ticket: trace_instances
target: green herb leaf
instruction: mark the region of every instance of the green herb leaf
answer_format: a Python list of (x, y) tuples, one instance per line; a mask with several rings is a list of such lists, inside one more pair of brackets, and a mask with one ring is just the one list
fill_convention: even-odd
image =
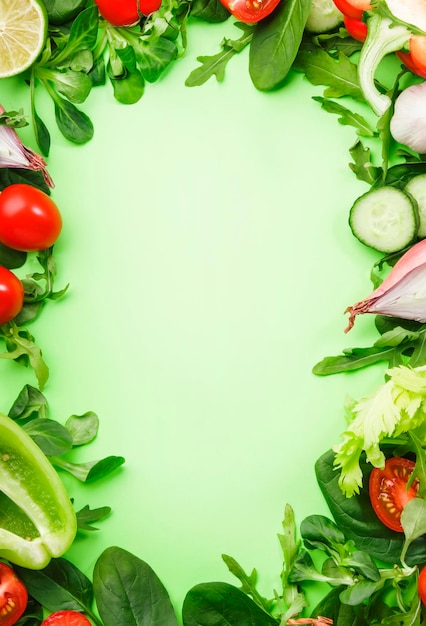
[(184, 600), (182, 612), (184, 626), (209, 626), (223, 624), (230, 626), (276, 626), (277, 622), (240, 590), (227, 583), (214, 582), (195, 585), (188, 593)]
[(16, 566), (16, 571), (27, 588), (29, 594), (49, 611), (71, 610), (90, 613), (93, 600), (93, 591), (91, 582), (83, 573), (70, 562), (63, 558), (52, 559), (47, 567), (41, 570), (31, 570)]
[(83, 144), (88, 142), (93, 136), (94, 132), (93, 125), (89, 117), (69, 101), (59, 97), (57, 97), (54, 102), (55, 106), (55, 117), (59, 129), (66, 139), (77, 144)]
[(272, 14), (259, 22), (254, 32), (249, 54), (249, 71), (252, 82), (257, 89), (264, 90), (270, 90), (282, 84), (291, 68), (299, 49), (308, 15), (311, 7), (311, 0), (286, 0), (286, 2), (281, 2)]
[(128, 73), (122, 76), (116, 77), (110, 74), (110, 79), (116, 100), (123, 104), (133, 104), (140, 100), (144, 93), (144, 81), (141, 74), (138, 70), (133, 73)]
[(225, 38), (221, 43), (222, 51), (215, 55), (211, 56), (201, 56), (197, 57), (197, 61), (201, 62), (201, 66), (192, 71), (186, 80), (185, 85), (189, 87), (200, 86), (213, 76), (215, 76), (218, 82), (222, 82), (224, 78), (226, 66), (230, 59), (236, 54), (242, 51), (252, 40), (254, 29), (255, 28), (251, 25), (238, 22), (234, 24), (244, 32), (239, 39), (233, 40)]
[(14, 250), (0, 243), (0, 265), (5, 267), (9, 269), (16, 269), (23, 266), (27, 259), (27, 253), (25, 252)]
[(52, 456), (50, 459), (53, 465), (69, 473), (82, 482), (88, 483), (97, 481), (113, 472), (121, 466), (126, 460), (120, 456), (108, 456), (101, 460), (82, 463), (73, 463), (58, 456)]
[(178, 624), (168, 593), (156, 574), (148, 564), (125, 550), (118, 547), (110, 547), (103, 552), (95, 564), (93, 580), (95, 598), (99, 613), (105, 626), (129, 626), (129, 624), (149, 624), (153, 626), (174, 626)]
[(97, 436), (99, 425), (99, 419), (96, 413), (89, 411), (81, 415), (73, 415), (68, 418), (65, 424), (65, 427), (72, 437), (72, 446), (78, 446), (86, 444), (92, 441)]
[(383, 176), (383, 171), (381, 167), (374, 166), (371, 159), (371, 152), (369, 148), (365, 146), (358, 140), (350, 150), (350, 153), (355, 162), (349, 164), (349, 166), (358, 179), (372, 185), (381, 180)]
[(99, 530), (91, 524), (95, 522), (102, 520), (109, 515), (111, 511), (111, 507), (106, 506), (92, 509), (87, 505), (76, 513), (77, 521), (77, 526), (79, 530), (84, 531), (94, 531)]
[(264, 610), (268, 612), (272, 609), (273, 603), (260, 595), (256, 588), (257, 582), (257, 572), (254, 568), (249, 576), (235, 559), (225, 554), (222, 554), (222, 558), (231, 573), (238, 578), (241, 583), (241, 591), (252, 598), (254, 602)]
[(320, 97), (313, 97), (313, 100), (319, 102), (324, 110), (339, 116), (338, 122), (343, 125), (347, 125), (355, 127), (358, 134), (365, 137), (374, 137), (376, 134), (364, 117), (356, 113), (354, 113), (342, 105), (329, 99)]
[(322, 85), (328, 87), (324, 92), (324, 96), (328, 98), (338, 98), (344, 96), (349, 96), (358, 101), (364, 101), (358, 78), (357, 66), (340, 50), (336, 59), (320, 48), (317, 48), (311, 51), (302, 51), (298, 54), (296, 62), (296, 69), (304, 72), (307, 79), (314, 85)]
[(47, 418), (47, 401), (44, 395), (39, 390), (32, 386), (27, 384), (23, 388), (14, 402), (8, 414), (10, 418), (15, 420), (20, 419), (24, 419), (32, 417)]
[(46, 455), (51, 456), (64, 454), (71, 450), (72, 446), (72, 438), (68, 430), (57, 421), (45, 418), (36, 418), (23, 425), (24, 429), (32, 438)]
[(25, 366), (30, 364), (34, 371), (38, 381), (40, 390), (44, 388), (49, 375), (49, 370), (43, 359), (40, 348), (34, 343), (34, 339), (27, 328), (18, 327), (12, 322), (0, 327), (0, 335), (5, 340), (7, 351), (6, 353), (0, 353), (0, 358), (7, 359), (11, 359)]
[(50, 60), (46, 65), (57, 68), (63, 67), (66, 63), (71, 61), (73, 55), (81, 50), (87, 49), (92, 50), (95, 46), (97, 42), (98, 26), (98, 9), (95, 4), (81, 11), (73, 21), (66, 44), (58, 53), (52, 56)]
[(176, 44), (165, 36), (154, 40), (140, 41), (138, 46), (134, 48), (139, 67), (145, 80), (151, 83), (157, 81), (164, 71), (177, 56), (178, 50)]
[(191, 4), (191, 16), (212, 23), (218, 23), (226, 21), (230, 17), (230, 13), (222, 3), (218, 0), (193, 0)]

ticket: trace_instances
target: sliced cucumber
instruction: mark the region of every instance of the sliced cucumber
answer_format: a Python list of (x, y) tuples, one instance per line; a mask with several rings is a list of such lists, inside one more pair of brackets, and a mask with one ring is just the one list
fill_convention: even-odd
[(419, 218), (418, 237), (421, 238), (426, 238), (426, 174), (420, 174), (415, 176), (409, 181), (405, 187), (405, 189), (415, 200), (417, 202)]
[(350, 210), (349, 225), (354, 235), (364, 244), (381, 252), (388, 253), (399, 251), (407, 246), (416, 238), (419, 221), (418, 212), (415, 200), (403, 191), (391, 186), (385, 186), (380, 188), (369, 191), (357, 199)]

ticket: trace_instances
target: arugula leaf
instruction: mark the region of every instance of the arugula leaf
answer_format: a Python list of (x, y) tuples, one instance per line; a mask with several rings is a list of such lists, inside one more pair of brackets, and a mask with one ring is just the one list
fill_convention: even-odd
[(241, 591), (252, 598), (255, 603), (261, 608), (267, 612), (271, 611), (273, 607), (273, 601), (268, 600), (260, 595), (256, 588), (257, 582), (257, 572), (254, 568), (249, 575), (247, 574), (235, 559), (225, 554), (222, 554), (222, 558), (229, 570), (241, 583)]
[(192, 71), (186, 80), (185, 85), (189, 87), (199, 86), (203, 84), (211, 77), (215, 75), (218, 82), (222, 82), (224, 78), (226, 66), (230, 59), (236, 54), (242, 51), (252, 40), (254, 29), (253, 25), (245, 24), (238, 22), (234, 24), (244, 32), (238, 39), (232, 40), (228, 38), (223, 39), (221, 45), (222, 51), (215, 55), (211, 56), (201, 56), (197, 57), (197, 61), (201, 62), (201, 66)]
[(350, 153), (355, 162), (349, 164), (350, 169), (353, 171), (358, 179), (368, 183), (369, 185), (373, 185), (383, 179), (383, 171), (381, 167), (374, 166), (371, 159), (371, 153), (370, 148), (366, 147), (358, 140), (350, 149)]
[(315, 96), (312, 99), (320, 103), (323, 109), (328, 112), (335, 114), (339, 116), (339, 123), (343, 125), (349, 125), (355, 127), (357, 130), (357, 134), (366, 137), (373, 137), (377, 134), (371, 127), (364, 117), (357, 113), (354, 113), (342, 105), (329, 99)]
[(328, 87), (324, 92), (324, 97), (337, 98), (344, 96), (349, 96), (358, 101), (364, 102), (363, 95), (359, 84), (357, 67), (340, 49), (336, 58), (332, 57), (329, 53), (320, 48), (309, 51), (301, 50), (296, 58), (295, 67), (298, 71), (303, 71), (307, 79), (314, 85), (322, 85)]
[(30, 364), (34, 371), (38, 381), (40, 390), (44, 388), (49, 375), (49, 369), (42, 357), (42, 353), (39, 347), (34, 342), (34, 338), (26, 327), (18, 327), (13, 321), (0, 327), (0, 335), (4, 340), (6, 344), (7, 352), (0, 353), (0, 358), (7, 359), (11, 359), (25, 366)]
[(85, 531), (89, 531), (91, 532), (99, 529), (91, 525), (95, 522), (102, 520), (109, 515), (111, 511), (111, 507), (107, 506), (99, 507), (95, 509), (91, 509), (88, 504), (76, 513), (77, 521), (77, 526), (78, 530)]
[(178, 623), (167, 591), (156, 574), (148, 564), (129, 552), (118, 547), (109, 547), (101, 554), (95, 565), (93, 577), (93, 585), (96, 603), (101, 618), (105, 626), (129, 626), (129, 624), (150, 624), (154, 626), (177, 626)]
[(286, 0), (286, 2), (281, 2), (271, 15), (260, 21), (255, 28), (249, 52), (249, 74), (254, 85), (257, 89), (266, 91), (276, 88), (282, 84), (291, 68), (298, 52), (307, 19), (311, 6), (311, 0)]

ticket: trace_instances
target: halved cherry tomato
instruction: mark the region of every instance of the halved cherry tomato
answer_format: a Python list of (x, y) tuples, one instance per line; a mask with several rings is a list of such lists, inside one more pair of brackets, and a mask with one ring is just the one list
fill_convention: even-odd
[(17, 622), (24, 612), (26, 608), (28, 600), (28, 594), (26, 588), (20, 579), (16, 575), (13, 569), (4, 562), (0, 562), (0, 626), (11, 626)]
[(62, 229), (62, 219), (58, 208), (51, 198), (39, 189), (27, 184), (11, 184), (0, 193), (0, 243), (13, 249), (23, 251), (39, 251), (51, 247), (56, 241)]
[(416, 479), (407, 489), (407, 484), (415, 467), (415, 463), (408, 459), (400, 457), (393, 457), (386, 461), (384, 469), (374, 468), (371, 473), (369, 484), (369, 493), (372, 506), (378, 518), (384, 525), (393, 530), (399, 532), (404, 532), (400, 520), (401, 514), (404, 508), (409, 501), (416, 497), (418, 489), (418, 482)]
[(0, 266), (0, 325), (7, 323), (16, 317), (20, 312), (23, 306), (24, 300), (24, 291), (23, 284), (13, 272), (4, 267)]
[(364, 42), (367, 36), (368, 28), (366, 23), (359, 19), (350, 18), (345, 14), (343, 19), (346, 29), (353, 39), (358, 40), (356, 41)]
[(135, 24), (141, 19), (142, 15), (147, 16), (160, 8), (161, 4), (161, 0), (94, 0), (102, 17), (115, 27), (128, 26)]
[(364, 11), (372, 8), (370, 2), (367, 0), (334, 0), (334, 3), (339, 10), (345, 15), (351, 18), (360, 20), (362, 17)]
[(424, 606), (425, 604), (426, 606), (426, 566), (424, 567), (423, 567), (420, 573), (418, 581), (418, 590), (420, 598)]
[(396, 54), (399, 58), (410, 71), (422, 77), (426, 78), (426, 72), (424, 73), (420, 70), (414, 62), (411, 54), (407, 52), (397, 51)]
[(42, 622), (41, 626), (92, 626), (91, 622), (81, 613), (76, 611), (68, 610), (64, 610), (53, 613), (49, 616)]
[(417, 70), (420, 76), (426, 77), (426, 36), (417, 35), (413, 35), (409, 41), (409, 45), (410, 55)]
[(281, 0), (221, 0), (222, 4), (229, 10), (232, 15), (242, 22), (249, 23), (254, 23), (258, 22), (271, 14), (273, 10), (277, 7)]

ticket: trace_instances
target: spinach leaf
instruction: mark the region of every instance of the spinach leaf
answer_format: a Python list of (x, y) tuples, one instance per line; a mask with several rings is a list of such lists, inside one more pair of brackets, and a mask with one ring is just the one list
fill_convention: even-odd
[(220, 1), (221, 0), (193, 0), (191, 4), (191, 16), (195, 17), (210, 23), (217, 23), (226, 21), (230, 17), (230, 13)]
[(182, 612), (184, 626), (242, 626), (277, 626), (277, 622), (265, 612), (240, 590), (230, 584), (221, 582), (199, 584), (192, 588), (187, 594), (184, 601)]
[(338, 587), (333, 588), (318, 604), (313, 611), (313, 615), (324, 615), (333, 620), (334, 626), (370, 626), (370, 625), (365, 616), (365, 607), (355, 607), (341, 603), (340, 594), (344, 589), (343, 585)]
[(95, 598), (98, 609), (105, 626), (128, 626), (132, 624), (136, 625), (165, 626), (177, 626), (177, 620), (168, 593), (158, 577), (148, 564), (126, 550), (114, 546), (106, 549), (101, 555), (95, 564), (93, 580)]
[(249, 54), (249, 71), (251, 79), (255, 87), (260, 90), (270, 90), (281, 85), (290, 70), (295, 59), (301, 42), (306, 22), (311, 6), (311, 0), (286, 0), (286, 2), (281, 2), (271, 15), (259, 22), (254, 32)]
[(51, 24), (58, 25), (66, 23), (72, 19), (85, 7), (87, 0), (42, 0), (46, 8), (50, 25)]
[[(371, 506), (368, 491), (368, 487), (364, 486), (358, 495), (347, 498), (342, 492), (338, 484), (339, 474), (334, 467), (334, 452), (330, 449), (318, 459), (315, 465), (315, 470), (318, 483), (332, 515), (338, 527), (348, 539), (352, 539), (359, 550), (365, 551), (373, 557), (390, 564), (399, 564), (404, 542), (404, 536), (387, 528), (378, 520)], [(413, 564), (426, 561), (426, 539), (422, 537), (413, 541), (407, 553), (407, 564)], [(365, 462), (361, 463), (363, 475), (367, 485), (371, 466)]]
[(24, 583), (30, 595), (49, 611), (69, 610), (82, 611), (91, 614), (91, 608), (93, 601), (93, 591), (91, 582), (84, 574), (69, 561), (62, 558), (52, 559), (48, 566), (41, 570), (31, 570), (14, 565), (18, 575)]

